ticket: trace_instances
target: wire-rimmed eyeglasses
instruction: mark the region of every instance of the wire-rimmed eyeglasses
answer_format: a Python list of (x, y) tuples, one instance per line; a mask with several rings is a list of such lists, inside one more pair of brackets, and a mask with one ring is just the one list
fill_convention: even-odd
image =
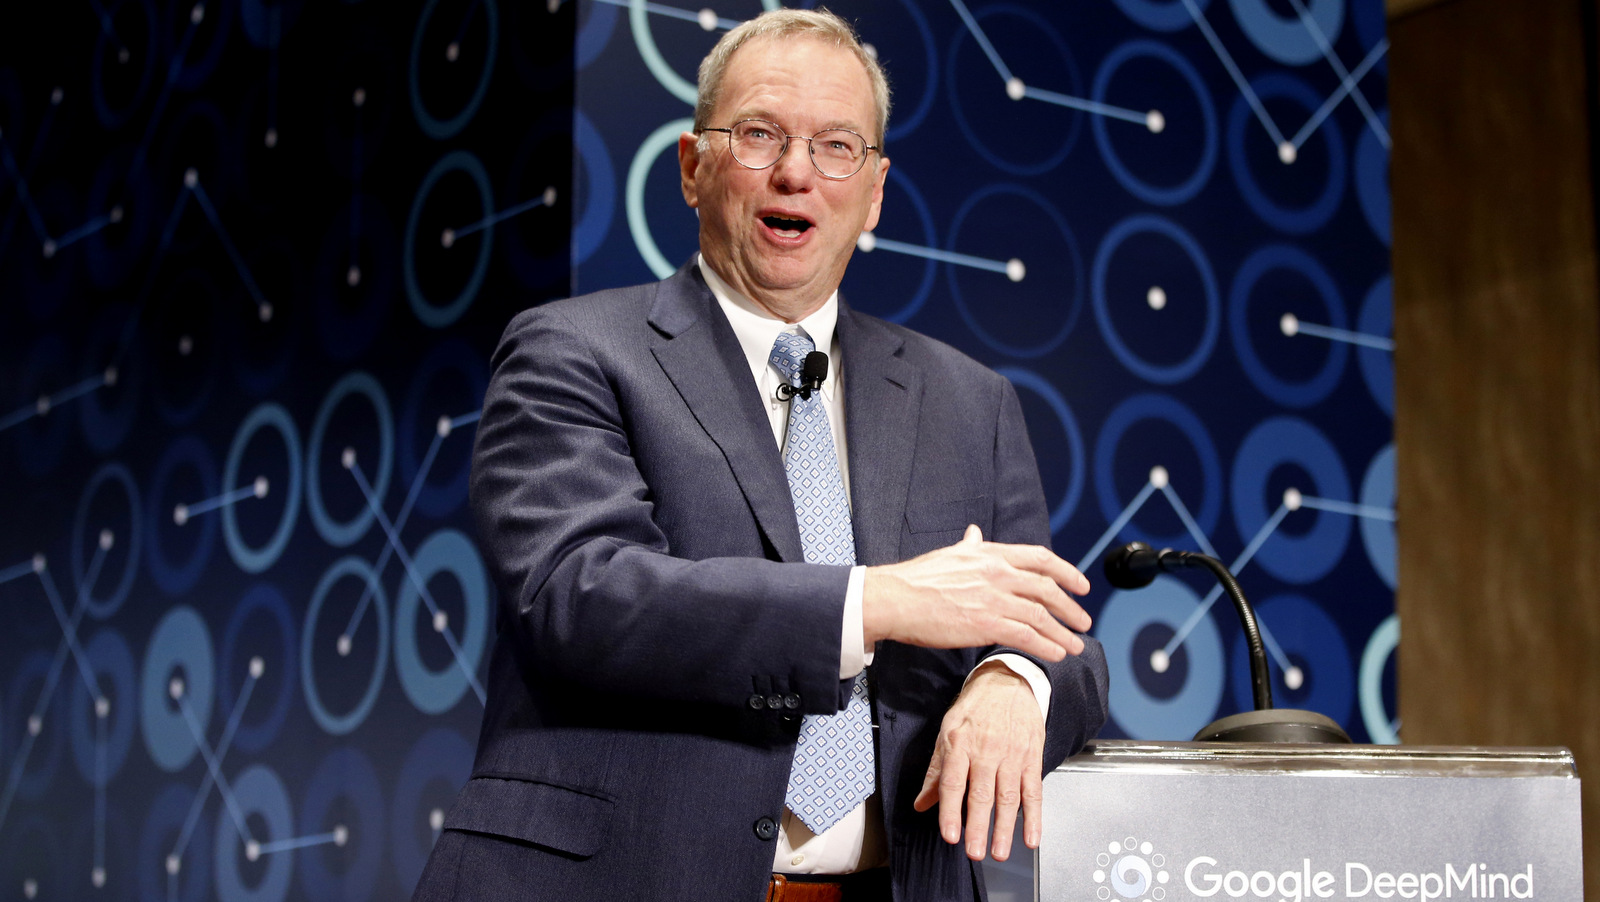
[(797, 138), (808, 142), (810, 159), (817, 172), (827, 178), (837, 180), (848, 179), (862, 169), (869, 153), (881, 148), (869, 144), (859, 133), (843, 128), (826, 129), (809, 138), (788, 134), (775, 123), (759, 119), (746, 119), (724, 128), (705, 127), (701, 131), (727, 132), (730, 151), (735, 160), (747, 169), (762, 170), (773, 166), (787, 149), (791, 140)]

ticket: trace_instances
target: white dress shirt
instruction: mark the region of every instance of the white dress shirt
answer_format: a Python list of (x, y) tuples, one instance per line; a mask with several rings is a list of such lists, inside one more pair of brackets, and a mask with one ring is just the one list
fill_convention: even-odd
[[(732, 288), (700, 257), (698, 266), (739, 341), (768, 414), (775, 441), (782, 449), (788, 424), (789, 403), (777, 398), (777, 388), (784, 380), (768, 360), (777, 335), (783, 332), (804, 334), (829, 355), (829, 371), (821, 389), (847, 497), (850, 485), (844, 417), (844, 372), (835, 329), (838, 313), (837, 290), (817, 311), (794, 325), (768, 314)], [(846, 874), (887, 864), (879, 795), (875, 793), (822, 835), (814, 834), (786, 809), (774, 861), (774, 872), (808, 874)], [(852, 567), (844, 606), (840, 660), (840, 679), (852, 679), (872, 662), (873, 654), (865, 648), (862, 606), (865, 566)], [(999, 654), (988, 659), (999, 661), (1030, 683), (1043, 715), (1047, 715), (1050, 691), (1048, 679), (1035, 663), (1015, 654)]]

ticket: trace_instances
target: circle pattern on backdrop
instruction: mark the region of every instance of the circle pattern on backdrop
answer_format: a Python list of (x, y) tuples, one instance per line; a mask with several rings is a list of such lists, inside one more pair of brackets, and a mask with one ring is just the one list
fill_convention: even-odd
[[(234, 723), (233, 744), (243, 752), (254, 754), (263, 750), (278, 736), (289, 714), (294, 697), (294, 676), (297, 672), (295, 626), (292, 610), (281, 592), (270, 584), (257, 583), (246, 592), (236, 606), (223, 635), (219, 663), (220, 713)], [(264, 619), (276, 631), (275, 656), (261, 656), (268, 671), (251, 686), (245, 712), (235, 713), (235, 709), (246, 697), (244, 693), (252, 663), (240, 651), (253, 635), (246, 630), (256, 630)], [(272, 699), (259, 697), (261, 679), (269, 680), (279, 690)]]
[(223, 480), (224, 492), (231, 492), (241, 487), (239, 470), (246, 449), (257, 432), (266, 427), (276, 431), (285, 447), (285, 461), (288, 485), (281, 489), (286, 499), (280, 520), (267, 541), (259, 547), (248, 546), (239, 525), (236, 504), (228, 504), (221, 508), (224, 537), (231, 556), (239, 567), (249, 573), (260, 573), (275, 564), (288, 543), (298, 514), (302, 489), (301, 450), (299, 434), (289, 414), (281, 405), (269, 402), (255, 408), (240, 427), (233, 440), (225, 465)]
[(1359, 674), (1359, 697), (1363, 724), (1374, 744), (1399, 744), (1397, 721), (1391, 718), (1385, 708), (1382, 683), (1385, 666), (1397, 647), (1400, 639), (1400, 627), (1398, 615), (1389, 615), (1370, 636), (1362, 655)]
[[(1131, 427), (1143, 421), (1156, 421), (1175, 427), (1187, 441), (1199, 467), (1201, 479), (1201, 499), (1195, 519), (1202, 532), (1209, 535), (1214, 529), (1221, 510), (1223, 491), (1221, 464), (1209, 433), (1202, 421), (1184, 404), (1166, 395), (1147, 393), (1130, 397), (1117, 406), (1108, 417), (1096, 442), (1094, 456), (1095, 488), (1102, 514), (1108, 522), (1117, 521), (1128, 501), (1120, 497), (1115, 480), (1115, 467), (1125, 456), (1120, 446), (1123, 438)], [(1124, 539), (1142, 541), (1157, 547), (1184, 543), (1187, 535), (1153, 536), (1131, 520), (1118, 534)], [(1193, 509), (1192, 496), (1184, 496), (1188, 486), (1176, 486), (1181, 497), (1189, 497), (1188, 505)], [(1152, 465), (1168, 467), (1167, 458), (1159, 457), (1151, 461)]]
[(1053, 534), (1063, 527), (1077, 509), (1086, 479), (1084, 444), (1078, 424), (1065, 400), (1052, 384), (1035, 373), (1015, 367), (1007, 367), (996, 370), (1016, 386), (1032, 392), (1043, 400), (1059, 422), (1067, 442), (1067, 452), (1071, 465), (1065, 491), (1050, 512), (1050, 528)]
[[(7, 780), (16, 780), (16, 794), (23, 799), (34, 800), (41, 798), (49, 791), (58, 770), (64, 744), (66, 708), (64, 697), (51, 694), (47, 700), (43, 695), (52, 689), (50, 674), (56, 669), (49, 653), (38, 651), (25, 657), (15, 669), (7, 693), (7, 708), (10, 712), (11, 733), (16, 737), (17, 749), (7, 772)], [(37, 734), (31, 729), (32, 717), (39, 717)]]
[[(140, 708), (142, 733), (146, 748), (152, 759), (163, 771), (174, 772), (186, 766), (199, 750), (195, 740), (196, 731), (204, 738), (210, 721), (214, 691), (214, 656), (211, 635), (200, 615), (191, 606), (179, 605), (168, 610), (158, 623), (147, 647), (140, 678)], [(174, 680), (181, 680), (181, 699), (173, 699)]]
[[(1375, 403), (1392, 418), (1394, 414), (1394, 364), (1393, 351), (1362, 346), (1356, 353), (1359, 369)], [(1386, 275), (1373, 285), (1362, 302), (1356, 329), (1363, 334), (1381, 338), (1390, 338), (1393, 330), (1392, 277)]]
[[(399, 425), (398, 454), (401, 476), (417, 509), (430, 516), (443, 517), (455, 512), (467, 499), (472, 456), (463, 449), (455, 472), (439, 473), (439, 453), (450, 441), (469, 448), (473, 442), (469, 424), (451, 427), (450, 435), (440, 435), (439, 422), (453, 412), (465, 416), (477, 409), (487, 390), (488, 376), (484, 358), (469, 345), (459, 340), (447, 340), (435, 346), (417, 366), (408, 387)], [(453, 410), (423, 407), (425, 403), (438, 403), (438, 396), (429, 391), (445, 373), (457, 376), (465, 383), (466, 394), (460, 396), (459, 407)], [(418, 453), (418, 436), (425, 433), (430, 437), (427, 449)], [(394, 525), (399, 531), (401, 515), (397, 513)]]
[[(97, 702), (80, 679), (73, 683), (70, 721), (73, 754), (79, 773), (90, 786), (105, 787), (121, 771), (131, 747), (137, 715), (135, 705), (139, 695), (135, 677), (133, 655), (126, 641), (117, 631), (108, 628), (99, 632), (83, 646), (90, 670), (95, 674), (101, 696), (111, 703), (104, 719), (99, 716)], [(101, 719), (107, 723), (103, 728), (98, 723)]]
[[(958, 126), (970, 146), (989, 164), (1015, 177), (1039, 176), (1058, 167), (1076, 145), (1085, 115), (1081, 112), (1057, 105), (1021, 105), (1021, 98), (1014, 98), (992, 62), (970, 53), (990, 89), (986, 97), (968, 98), (959, 89), (971, 80), (959, 68), (970, 33), (964, 27), (953, 37), (946, 68), (947, 101)], [(975, 21), (1004, 17), (1023, 20), (1019, 28), (997, 28), (993, 21), (984, 31), (1002, 34), (1037, 35), (1056, 57), (1047, 63), (1032, 52), (1023, 57), (1032, 71), (1059, 65), (1058, 75), (1066, 80), (1051, 92), (1076, 97), (1082, 94), (1081, 79), (1070, 49), (1058, 31), (1040, 14), (1015, 4), (999, 4), (985, 7), (973, 16)], [(990, 115), (996, 109), (1017, 109), (1025, 128), (998, 129), (993, 123), (974, 122), (980, 113)], [(1020, 142), (1045, 142), (1049, 147), (1040, 158), (1017, 159)], [(974, 41), (980, 53), (986, 50), (981, 43)], [(1046, 135), (1054, 139), (1059, 130), (1059, 140), (1045, 141)], [(1066, 117), (1064, 125), (1055, 117)]]
[[(1253, 339), (1252, 322), (1265, 314), (1276, 324), (1286, 309), (1264, 311), (1252, 310), (1252, 300), (1263, 277), (1278, 271), (1289, 271), (1307, 280), (1321, 304), (1329, 327), (1345, 330), (1347, 321), (1342, 297), (1332, 277), (1311, 255), (1290, 245), (1274, 244), (1257, 249), (1241, 266), (1230, 291), (1229, 302), (1229, 326), (1239, 363), (1256, 388), (1272, 400), (1285, 406), (1299, 408), (1309, 407), (1326, 399), (1338, 385), (1349, 355), (1348, 344), (1328, 340), (1323, 366), (1309, 379), (1295, 380), (1275, 374), (1264, 360)], [(1323, 341), (1303, 333), (1293, 337), (1281, 336), (1281, 330), (1274, 330), (1274, 337), (1297, 342)], [(1291, 302), (1282, 300), (1283, 308)]]
[[(468, 673), (476, 674), (488, 634), (491, 617), (487, 576), (481, 559), (472, 543), (463, 533), (445, 528), (429, 536), (414, 554), (412, 577), (403, 581), (395, 608), (395, 667), (403, 688), (415, 707), (424, 714), (439, 714), (452, 708), (469, 689)], [(440, 671), (431, 670), (422, 658), (417, 638), (420, 591), (417, 584), (428, 585), (440, 573), (449, 573), (459, 586), (464, 603), (464, 624), (452, 650), (457, 656)], [(447, 626), (456, 635), (457, 626)]]
[[(1121, 221), (1111, 229), (1096, 252), (1092, 277), (1092, 301), (1101, 336), (1117, 359), (1132, 372), (1151, 383), (1172, 384), (1189, 379), (1209, 360), (1220, 331), (1221, 315), (1220, 297), (1213, 272), (1203, 249), (1190, 234), (1168, 219), (1151, 214), (1137, 214)], [(1112, 317), (1111, 304), (1107, 294), (1107, 276), (1117, 251), (1131, 236), (1150, 233), (1159, 234), (1175, 243), (1195, 268), (1204, 291), (1205, 314), (1204, 325), (1194, 350), (1175, 364), (1161, 364), (1145, 360), (1132, 349), (1118, 332)]]
[[(1296, 206), (1276, 199), (1262, 182), (1262, 176), (1252, 167), (1246, 144), (1247, 140), (1270, 145), (1270, 139), (1258, 124), (1250, 105), (1241, 94), (1235, 101), (1229, 113), (1227, 129), (1228, 162), (1241, 195), (1251, 209), (1269, 226), (1294, 235), (1305, 235), (1320, 229), (1330, 221), (1343, 199), (1346, 181), (1347, 153), (1343, 137), (1334, 121), (1324, 121), (1313, 135), (1321, 139), (1328, 157), (1326, 180), (1320, 193), (1310, 203)], [(1306, 83), (1288, 74), (1273, 72), (1256, 79), (1251, 85), (1261, 102), (1282, 99), (1301, 107), (1309, 119), (1321, 106), (1322, 98)], [(1275, 162), (1265, 175), (1278, 175), (1284, 166)], [(1301, 160), (1293, 165), (1301, 171), (1306, 164)], [(1280, 150), (1274, 149), (1275, 161)]]
[[(1133, 21), (1146, 28), (1158, 31), (1169, 32), (1182, 30), (1194, 22), (1185, 0), (1115, 0), (1116, 6)], [(1193, 0), (1194, 6), (1203, 13), (1210, 4), (1210, 0)]]
[(348, 902), (364, 902), (374, 896), (383, 849), (385, 810), (383, 792), (376, 770), (368, 757), (354, 747), (338, 748), (321, 761), (307, 783), (299, 819), (299, 836), (321, 836), (343, 829), (347, 838), (343, 844), (312, 846), (300, 852), (298, 882), (307, 899), (339, 899)]
[[(1094, 116), (1091, 124), (1102, 159), (1124, 189), (1145, 202), (1165, 206), (1177, 205), (1193, 199), (1208, 182), (1215, 165), (1219, 141), (1216, 109), (1205, 84), (1188, 60), (1167, 45), (1147, 39), (1138, 39), (1120, 45), (1106, 57), (1096, 75), (1092, 95), (1096, 103), (1107, 104), (1111, 82), (1121, 67), (1131, 60), (1148, 58), (1165, 63), (1180, 75), (1190, 88), (1200, 113), (1202, 150), (1192, 169), (1171, 183), (1153, 184), (1134, 172), (1116, 149), (1106, 116)], [(1141, 127), (1128, 124), (1133, 130)]]
[(665, 123), (654, 130), (643, 141), (630, 164), (625, 187), (625, 210), (631, 236), (642, 259), (659, 280), (674, 273), (677, 267), (665, 258), (656, 242), (645, 211), (644, 200), (645, 187), (652, 167), (664, 151), (676, 146), (679, 135), (694, 128), (693, 118), (684, 118)]
[[(1356, 192), (1358, 201), (1366, 221), (1376, 237), (1386, 246), (1392, 245), (1392, 213), (1389, 171), (1390, 154), (1369, 122), (1358, 139), (1354, 160)], [(1387, 130), (1390, 115), (1386, 110), (1379, 114), (1379, 119)]]
[[(417, 884), (437, 833), (428, 829), (433, 811), (446, 808), (470, 775), (474, 746), (449, 728), (436, 728), (425, 733), (414, 745), (401, 764), (392, 797), (393, 806), (389, 819), (392, 858), (403, 893), (409, 894)], [(426, 844), (418, 841), (428, 835)]]
[[(389, 657), (390, 629), (390, 615), (387, 597), (376, 574), (368, 562), (358, 556), (348, 556), (336, 561), (322, 577), (313, 592), (302, 635), (300, 661), (302, 685), (307, 705), (314, 719), (323, 730), (332, 735), (348, 734), (362, 724), (370, 712), (381, 689)], [(342, 578), (354, 576), (362, 583), (364, 593), (370, 594), (369, 611), (377, 616), (377, 647), (368, 683), (361, 697), (351, 710), (341, 714), (330, 711), (324, 704), (315, 673), (314, 643), (317, 636), (317, 622), (331, 590)]]
[(408, 82), (413, 113), (420, 128), (431, 138), (438, 141), (448, 140), (456, 136), (475, 116), (483, 100), (494, 72), (498, 43), (498, 6), (495, 0), (483, 0), (470, 5), (473, 11), (481, 8), (485, 13), (487, 31), (486, 52), (481, 71), (471, 95), (462, 108), (450, 114), (437, 115), (428, 108), (421, 85), (424, 38), (433, 15), (439, 4), (437, 0), (428, 0), (418, 19), (411, 49)]
[[(1255, 605), (1259, 622), (1268, 630), (1279, 647), (1302, 671), (1304, 683), (1294, 690), (1287, 686), (1282, 668), (1277, 666), (1269, 650), (1269, 670), (1275, 704), (1279, 707), (1309, 710), (1328, 716), (1340, 723), (1347, 723), (1355, 697), (1355, 677), (1352, 659), (1337, 623), (1313, 600), (1298, 594), (1289, 593), (1271, 597)], [(1233, 642), (1231, 667), (1234, 703), (1242, 711), (1252, 710), (1254, 705), (1248, 648), (1241, 630)]]
[[(692, 106), (697, 102), (697, 88), (695, 82), (679, 74), (665, 58), (658, 47), (650, 23), (650, 5), (644, 0), (632, 0), (629, 4), (629, 21), (636, 48), (647, 69), (667, 92), (679, 100)], [(761, 0), (762, 10), (772, 10), (778, 8), (780, 0)]]
[[(1292, 487), (1302, 494), (1348, 505), (1351, 499), (1349, 479), (1336, 449), (1321, 431), (1303, 419), (1276, 416), (1257, 425), (1245, 438), (1236, 455), (1232, 475), (1232, 506), (1238, 535), (1247, 543), (1261, 530), (1281, 502), (1267, 498), (1268, 483), (1276, 468), (1293, 465), (1309, 474), (1313, 485)], [(1277, 579), (1294, 584), (1308, 584), (1326, 576), (1342, 558), (1351, 532), (1351, 518), (1348, 514), (1304, 508), (1288, 516), (1314, 518), (1314, 526), (1299, 537), (1277, 529), (1260, 547), (1253, 560)]]
[[(88, 613), (98, 619), (106, 619), (116, 613), (127, 599), (138, 567), (141, 539), (141, 507), (137, 487), (130, 471), (121, 463), (112, 462), (104, 465), (91, 477), (80, 499), (73, 525), (72, 562), (74, 583)], [(86, 585), (92, 563), (86, 560), (86, 548), (93, 547), (107, 560), (111, 559), (117, 543), (125, 543), (126, 552), (116, 551), (116, 557), (125, 558), (125, 566), (108, 593), (98, 598), (93, 594), (97, 585), (103, 585), (107, 575), (103, 569), (96, 568), (94, 585)], [(126, 516), (113, 523), (89, 522), (91, 508), (101, 488), (112, 483), (122, 492)], [(101, 537), (109, 533), (112, 541), (111, 549), (104, 548)]]
[(1343, 27), (1345, 11), (1345, 0), (1305, 0), (1305, 12), (1316, 28), (1316, 33), (1301, 17), (1279, 13), (1268, 0), (1230, 0), (1230, 6), (1242, 31), (1261, 52), (1280, 63), (1292, 66), (1304, 65), (1322, 58), (1321, 40), (1330, 45), (1337, 41)]
[[(474, 301), (486, 277), (494, 236), (494, 199), (487, 171), (477, 157), (464, 149), (449, 152), (430, 170), (414, 197), (406, 227), (402, 266), (408, 302), (419, 321), (433, 329), (442, 329), (457, 321)], [(471, 236), (479, 243), (473, 270), (458, 294), (441, 304), (427, 296), (419, 280), (418, 242), (428, 240), (426, 236), (418, 236), (418, 229), (424, 205), (442, 178), (453, 172), (462, 172), (474, 183), (483, 220), (481, 228)]]
[(293, 821), (286, 788), (277, 773), (266, 765), (254, 764), (233, 780), (232, 786), (235, 803), (248, 824), (252, 814), (267, 828), (264, 836), (242, 836), (232, 817), (219, 816), (215, 830), (214, 859), (217, 892), (222, 899), (240, 902), (282, 902), (287, 896), (293, 869), (294, 855), (287, 851), (269, 853), (263, 850), (260, 855), (267, 865), (257, 884), (249, 887), (240, 871), (240, 859), (248, 856), (248, 851), (241, 855), (241, 845), (247, 850), (251, 840), (262, 845), (294, 838)]
[(366, 471), (367, 460), (357, 452), (354, 463), (360, 467), (379, 505), (387, 494), (394, 458), (393, 419), (386, 394), (377, 380), (367, 372), (355, 371), (347, 374), (334, 384), (317, 412), (310, 437), (307, 464), (307, 496), (309, 513), (319, 535), (332, 546), (340, 548), (349, 546), (365, 535), (377, 515), (370, 503), (364, 503), (352, 517), (340, 522), (328, 512), (322, 493), (321, 474), (327, 430), (335, 412), (347, 397), (362, 396), (370, 403), (377, 422), (378, 459), (375, 473)]
[[(1014, 198), (1030, 210), (1039, 210), (1044, 216), (1028, 224), (1041, 234), (1049, 227), (1052, 241), (1059, 235), (1061, 247), (1049, 261), (1036, 261), (1033, 283), (1040, 288), (1025, 287), (1027, 279), (1015, 284), (999, 273), (984, 272), (984, 277), (993, 281), (993, 288), (983, 302), (969, 301), (961, 285), (964, 266), (947, 263), (947, 280), (958, 311), (969, 329), (989, 347), (1001, 353), (1020, 358), (1039, 358), (1060, 346), (1070, 334), (1081, 312), (1084, 289), (1083, 267), (1075, 237), (1062, 214), (1043, 195), (1022, 185), (996, 184), (977, 191), (964, 202), (952, 219), (947, 245), (953, 254), (962, 244), (962, 232), (969, 216), (975, 220), (975, 230), (985, 235), (993, 234), (993, 221), (975, 213), (997, 199)], [(977, 310), (995, 311), (999, 306), (994, 294), (1021, 292), (1026, 300), (1011, 301), (1004, 309), (1015, 319), (1020, 310), (1029, 309), (1040, 321), (1027, 323), (1029, 335), (1044, 334), (1037, 343), (1019, 344), (998, 334), (998, 322), (980, 320)], [(1040, 278), (1037, 273), (1048, 263), (1065, 264), (1066, 271), (1055, 278)], [(1019, 219), (1009, 218), (1005, 225), (1011, 229), (1023, 228)], [(1007, 207), (1015, 218), (1017, 205)]]
[[(193, 786), (173, 782), (163, 789), (148, 809), (140, 833), (138, 857), (135, 864), (141, 899), (198, 902), (207, 898), (211, 883), (210, 877), (212, 832), (203, 805), (197, 812), (195, 804), (196, 796)], [(174, 875), (167, 870), (168, 856), (176, 856), (179, 871)], [(176, 851), (192, 815), (194, 821), (181, 852)]]
[[(218, 495), (218, 479), (215, 462), (208, 447), (197, 435), (185, 435), (172, 442), (161, 455), (150, 483), (150, 495), (146, 509), (145, 525), (150, 541), (145, 563), (158, 586), (169, 595), (180, 596), (192, 589), (209, 562), (215, 548), (218, 532), (216, 516), (205, 514), (191, 518), (186, 516), (182, 525), (174, 522), (176, 508)], [(163, 537), (170, 533), (176, 537), (187, 531), (195, 536), (192, 548), (184, 559), (174, 560), (165, 549)], [(201, 497), (185, 498), (169, 493), (180, 468), (193, 471)]]
[[(581, 110), (575, 110), (573, 120), (573, 150), (579, 164), (575, 169), (575, 178), (581, 177), (583, 181), (573, 187), (575, 196), (582, 199), (581, 211), (574, 211), (572, 241), (574, 249), (574, 264), (581, 264), (589, 259), (604, 243), (611, 229), (615, 204), (616, 180), (613, 161), (602, 134)], [(607, 8), (590, 4), (596, 11)]]
[(1164, 574), (1143, 590), (1112, 592), (1096, 620), (1094, 634), (1104, 646), (1109, 671), (1111, 716), (1130, 738), (1163, 740), (1188, 739), (1211, 721), (1223, 696), (1224, 664), (1222, 643), (1212, 618), (1201, 614), (1181, 645), (1188, 661), (1183, 687), (1170, 698), (1160, 698), (1143, 689), (1137, 674), (1150, 669), (1149, 660), (1134, 660), (1135, 642), (1147, 626), (1165, 626), (1177, 634), (1200, 611), (1200, 599), (1186, 584)]
[[(1395, 521), (1368, 516), (1360, 519), (1360, 532), (1368, 559), (1383, 582), (1392, 589), (1398, 589), (1398, 539)], [(1360, 504), (1366, 507), (1388, 510), (1395, 510), (1397, 498), (1396, 459), (1395, 445), (1391, 442), (1372, 459), (1363, 478), (1360, 493)]]

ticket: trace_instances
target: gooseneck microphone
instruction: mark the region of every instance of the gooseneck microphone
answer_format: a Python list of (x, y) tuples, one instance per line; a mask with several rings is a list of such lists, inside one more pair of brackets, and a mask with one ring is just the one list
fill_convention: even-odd
[(799, 387), (792, 386), (786, 382), (779, 385), (777, 389), (778, 400), (787, 401), (797, 394), (803, 399), (809, 399), (813, 391), (819, 391), (827, 376), (829, 365), (829, 359), (826, 353), (814, 350), (808, 353), (802, 362)]
[(1198, 741), (1285, 742), (1351, 742), (1349, 736), (1336, 722), (1318, 713), (1293, 709), (1274, 709), (1267, 658), (1254, 611), (1231, 572), (1216, 558), (1201, 553), (1168, 549), (1155, 550), (1143, 542), (1132, 542), (1112, 550), (1104, 559), (1104, 574), (1114, 587), (1125, 590), (1139, 589), (1149, 585), (1159, 573), (1188, 568), (1205, 568), (1215, 576), (1234, 605), (1244, 632), (1249, 656), (1255, 710), (1222, 718), (1201, 730), (1194, 738)]

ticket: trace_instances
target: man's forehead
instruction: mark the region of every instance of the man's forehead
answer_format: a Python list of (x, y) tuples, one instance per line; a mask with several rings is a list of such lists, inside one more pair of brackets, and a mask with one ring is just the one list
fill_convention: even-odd
[[(862, 114), (870, 119), (873, 115), (874, 99), (871, 79), (864, 64), (850, 49), (827, 37), (805, 33), (786, 35), (765, 35), (753, 38), (738, 48), (729, 59), (727, 73), (738, 72), (741, 78), (760, 83), (770, 71), (782, 68), (790, 53), (805, 50), (820, 50), (833, 58), (824, 64), (830, 72), (848, 73), (845, 77), (858, 78), (859, 93), (853, 98), (865, 105)], [(785, 111), (763, 109), (760, 99), (729, 96), (725, 83), (723, 96), (717, 105), (726, 108), (727, 104), (738, 104), (735, 112), (769, 118)], [(862, 128), (871, 123), (849, 123)], [(847, 111), (837, 110), (838, 115), (847, 115)]]

